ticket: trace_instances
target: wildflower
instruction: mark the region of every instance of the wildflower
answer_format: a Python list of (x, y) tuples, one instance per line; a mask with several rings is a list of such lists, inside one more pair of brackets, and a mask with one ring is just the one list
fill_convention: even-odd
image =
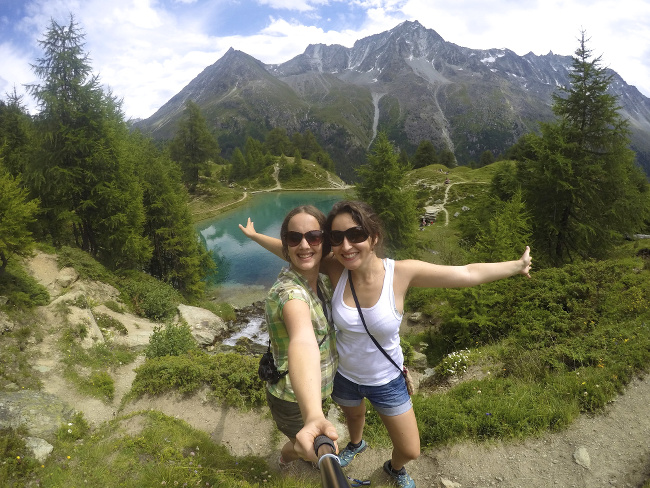
[(21, 459), (20, 456), (17, 456), (16, 459), (19, 460)]
[(586, 383), (587, 382), (582, 382), (582, 385), (585, 385)]
[(68, 429), (68, 433), (72, 434), (70, 433), (72, 433), (72, 429)]
[(486, 416), (492, 416), (492, 415), (489, 411), (488, 413), (487, 411)]
[(69, 460), (72, 458), (68, 455), (67, 458)]

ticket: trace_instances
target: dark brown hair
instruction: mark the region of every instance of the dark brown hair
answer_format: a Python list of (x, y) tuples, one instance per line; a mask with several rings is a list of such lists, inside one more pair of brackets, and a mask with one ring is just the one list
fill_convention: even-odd
[(381, 220), (371, 206), (362, 201), (344, 200), (336, 203), (332, 208), (327, 217), (325, 228), (327, 233), (331, 232), (333, 220), (337, 216), (341, 214), (347, 213), (351, 215), (353, 221), (364, 229), (372, 239), (376, 240), (375, 246), (375, 250), (379, 257), (383, 255), (384, 228)]
[(331, 247), (325, 229), (326, 218), (323, 212), (312, 205), (301, 205), (291, 210), (285, 217), (281, 227), (280, 236), (282, 243), (282, 249), (285, 260), (290, 261), (288, 250), (287, 238), (289, 221), (297, 214), (304, 213), (311, 215), (317, 220), (320, 228), (325, 234), (322, 246), (322, 257), (326, 256), (331, 252)]

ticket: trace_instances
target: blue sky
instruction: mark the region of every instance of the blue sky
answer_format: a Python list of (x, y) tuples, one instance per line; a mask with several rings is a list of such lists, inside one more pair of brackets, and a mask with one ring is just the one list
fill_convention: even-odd
[[(540, 55), (552, 51), (557, 54), (573, 55), (581, 29), (586, 29), (594, 55), (602, 55), (602, 62), (616, 71), (645, 95), (650, 97), (650, 0), (528, 0), (160, 0), (0, 0), (0, 97), (14, 90), (24, 95), (24, 84), (38, 82), (30, 67), (42, 53), (37, 41), (42, 38), (51, 19), (66, 25), (71, 12), (86, 34), (86, 46), (94, 72), (121, 99), (127, 118), (144, 118), (151, 115), (204, 69), (215, 62), (232, 46), (266, 63), (284, 62), (303, 52), (312, 43), (336, 44), (351, 47), (356, 40), (391, 29), (405, 20), (417, 20), (426, 27), (435, 30), (447, 41), (474, 49), (507, 48), (521, 55), (531, 52)], [(26, 96), (25, 101), (31, 112), (36, 111), (33, 102)]]

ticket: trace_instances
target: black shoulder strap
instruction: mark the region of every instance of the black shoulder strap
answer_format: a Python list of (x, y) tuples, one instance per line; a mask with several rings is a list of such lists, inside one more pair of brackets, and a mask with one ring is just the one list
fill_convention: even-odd
[(348, 269), (348, 279), (350, 284), (350, 288), (360, 317), (366, 331), (369, 336), (373, 342), (376, 346), (391, 363), (405, 376), (403, 369), (399, 367), (396, 363), (381, 346), (371, 333), (369, 331), (367, 326), (357, 297), (355, 291), (352, 279), (351, 273)]

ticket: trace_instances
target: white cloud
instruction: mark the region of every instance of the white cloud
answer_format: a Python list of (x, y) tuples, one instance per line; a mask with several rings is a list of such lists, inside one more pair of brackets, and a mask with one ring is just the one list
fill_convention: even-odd
[[(210, 31), (212, 21), (231, 5), (228, 1), (162, 0), (33, 0), (26, 4), (27, 17), (18, 23), (17, 30), (30, 35), (32, 51), (3, 44), (0, 51), (3, 66), (0, 75), (0, 90), (6, 91), (16, 84), (33, 82), (35, 77), (28, 65), (41, 55), (35, 41), (43, 36), (52, 18), (63, 24), (68, 23), (70, 11), (86, 33), (86, 49), (90, 55), (93, 68), (118, 97), (123, 97), (126, 116), (148, 117), (208, 66), (214, 63), (232, 46), (266, 63), (284, 62), (303, 52), (308, 44), (321, 43), (351, 47), (356, 40), (391, 29), (405, 20), (418, 20), (426, 27), (437, 31), (445, 40), (474, 49), (509, 48), (521, 56), (531, 51), (539, 55), (552, 51), (557, 54), (572, 55), (577, 46), (577, 39), (583, 27), (591, 38), (590, 46), (596, 55), (602, 54), (604, 64), (619, 72), (628, 83), (635, 84), (646, 96), (650, 95), (650, 3), (646, 0), (628, 0), (624, 8), (615, 0), (504, 0), (487, 4), (482, 0), (363, 0), (359, 1), (317, 0), (257, 0), (257, 6), (250, 0), (239, 0), (253, 8), (272, 8), (277, 10), (262, 29), (250, 35), (224, 35)], [(290, 10), (293, 17), (281, 17), (282, 9)], [(347, 9), (352, 9), (355, 15), (351, 21)], [(230, 32), (236, 32), (237, 26), (229, 26)]]
[(283, 9), (301, 12), (314, 11), (318, 6), (328, 4), (328, 0), (256, 0), (261, 5), (267, 5), (274, 9)]

